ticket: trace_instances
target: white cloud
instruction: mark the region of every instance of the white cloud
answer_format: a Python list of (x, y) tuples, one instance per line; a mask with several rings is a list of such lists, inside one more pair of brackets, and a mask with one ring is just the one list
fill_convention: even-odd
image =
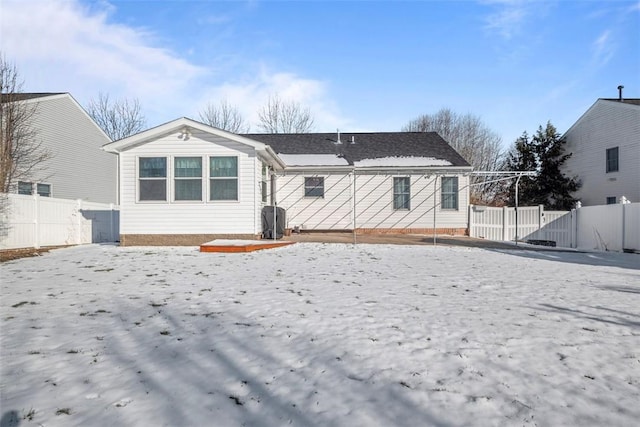
[(481, 3), (495, 5), (495, 11), (486, 17), (486, 27), (489, 31), (496, 32), (506, 39), (511, 39), (517, 33), (528, 13), (527, 3), (521, 0), (486, 0)]
[(593, 42), (593, 55), (592, 59), (595, 65), (601, 66), (606, 64), (613, 56), (615, 48), (614, 47), (614, 42), (611, 30), (606, 30), (600, 34), (600, 36)]
[(304, 78), (292, 73), (270, 71), (266, 66), (259, 66), (255, 74), (242, 80), (231, 81), (215, 87), (210, 87), (199, 100), (198, 106), (199, 110), (208, 102), (216, 103), (224, 99), (236, 106), (252, 125), (252, 130), (257, 132), (258, 112), (266, 103), (270, 96), (277, 95), (283, 100), (297, 102), (303, 107), (309, 108), (315, 120), (314, 131), (332, 131), (339, 127), (349, 126), (349, 121), (337, 113), (338, 109), (329, 99), (327, 91), (327, 84), (318, 80)]
[(152, 28), (133, 27), (111, 22), (116, 6), (104, 1), (87, 6), (76, 0), (34, 0), (30, 1), (2, 0), (2, 13), (0, 17), (0, 49), (9, 61), (16, 63), (25, 82), (25, 90), (49, 92), (68, 91), (83, 104), (100, 92), (108, 93), (113, 97), (127, 97), (139, 99), (151, 126), (183, 116), (197, 117), (198, 110), (208, 102), (224, 98), (239, 107), (252, 122), (256, 122), (258, 109), (272, 93), (310, 107), (316, 119), (316, 128), (343, 126), (345, 122), (334, 112), (338, 110), (329, 100), (326, 83), (285, 72), (268, 70), (252, 61), (239, 61), (242, 70), (208, 69), (193, 62), (187, 50), (183, 56), (158, 45), (157, 35)]
[(2, 30), (1, 49), (8, 59), (16, 62), (25, 80), (26, 90), (59, 91), (69, 91), (81, 100), (94, 96), (100, 91), (109, 92), (115, 95), (125, 95), (155, 102), (179, 92), (191, 81), (204, 73), (203, 69), (184, 60), (162, 48), (153, 46), (151, 33), (145, 30), (110, 23), (108, 19), (112, 6), (101, 4), (98, 9), (92, 11), (74, 1), (40, 1), (18, 2), (10, 0), (3, 2), (3, 11), (0, 23)]

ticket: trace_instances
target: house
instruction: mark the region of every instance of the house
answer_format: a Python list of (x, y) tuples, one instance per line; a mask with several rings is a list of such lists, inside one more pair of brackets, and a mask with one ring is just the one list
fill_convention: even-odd
[(16, 182), (11, 192), (28, 195), (37, 194), (43, 197), (52, 197), (64, 199), (79, 199), (92, 202), (117, 203), (117, 181), (116, 158), (100, 149), (111, 140), (69, 93), (17, 93), (15, 94), (2, 94), (2, 102), (20, 102), (33, 113), (30, 125), (43, 149), (50, 155), (38, 168), (30, 178)]
[(569, 129), (564, 136), (567, 142), (565, 147), (567, 153), (572, 153), (571, 157), (564, 163), (562, 171), (567, 176), (576, 176), (583, 184), (576, 194), (583, 206), (618, 203), (623, 196), (631, 202), (640, 202), (640, 99), (623, 99), (621, 95), (616, 99), (598, 99)]
[(105, 151), (118, 154), (120, 193), (120, 219), (121, 245), (171, 244), (197, 245), (216, 238), (256, 238), (262, 234), (262, 212), (265, 207), (274, 204), (285, 210), (286, 228), (306, 230), (355, 230), (359, 232), (430, 232), (434, 230), (456, 234), (466, 233), (470, 165), (436, 133), (272, 134), (233, 134), (184, 117), (104, 146)]

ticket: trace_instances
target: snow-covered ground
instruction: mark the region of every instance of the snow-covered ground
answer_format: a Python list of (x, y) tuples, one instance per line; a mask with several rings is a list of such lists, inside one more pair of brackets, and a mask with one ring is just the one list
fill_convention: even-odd
[(303, 243), (279, 249), (239, 254), (199, 253), (196, 248), (124, 248), (95, 245), (56, 250), (43, 256), (1, 263), (1, 426), (18, 425), (167, 426), (386, 426), (390, 425), (479, 426), (634, 426), (640, 419), (640, 256), (631, 254), (595, 254), (419, 246), (352, 245)]

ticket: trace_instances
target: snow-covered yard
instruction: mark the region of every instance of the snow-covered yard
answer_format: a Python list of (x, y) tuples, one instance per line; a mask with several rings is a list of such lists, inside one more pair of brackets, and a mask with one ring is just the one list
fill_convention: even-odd
[(352, 245), (303, 243), (279, 249), (242, 254), (199, 253), (196, 248), (124, 248), (94, 245), (57, 250), (40, 257), (1, 263), (1, 426), (28, 425), (311, 426), (461, 425), (632, 426), (640, 420), (640, 256), (632, 254), (594, 254), (419, 246)]

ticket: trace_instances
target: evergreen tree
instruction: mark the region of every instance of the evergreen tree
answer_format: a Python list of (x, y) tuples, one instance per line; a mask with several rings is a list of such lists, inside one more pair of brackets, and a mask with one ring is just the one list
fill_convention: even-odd
[(539, 204), (543, 204), (547, 209), (556, 210), (569, 210), (574, 207), (577, 200), (571, 195), (578, 189), (579, 185), (576, 179), (564, 176), (560, 168), (565, 163), (567, 159), (571, 157), (571, 153), (565, 153), (565, 141), (549, 121), (544, 129), (540, 125), (533, 140), (539, 165), (539, 173), (537, 179), (538, 194)]
[[(565, 177), (562, 173), (560, 167), (572, 154), (566, 153), (564, 148), (565, 142), (552, 124), (549, 121), (544, 129), (541, 125), (531, 140), (526, 132), (516, 140), (508, 155), (504, 170), (517, 171), (537, 171), (537, 177), (522, 177), (518, 185), (520, 206), (532, 206), (541, 204), (551, 210), (570, 210), (577, 200), (570, 194), (578, 190), (579, 184), (575, 178)], [(508, 191), (508, 202), (510, 206), (515, 206), (515, 179), (510, 185)]]

